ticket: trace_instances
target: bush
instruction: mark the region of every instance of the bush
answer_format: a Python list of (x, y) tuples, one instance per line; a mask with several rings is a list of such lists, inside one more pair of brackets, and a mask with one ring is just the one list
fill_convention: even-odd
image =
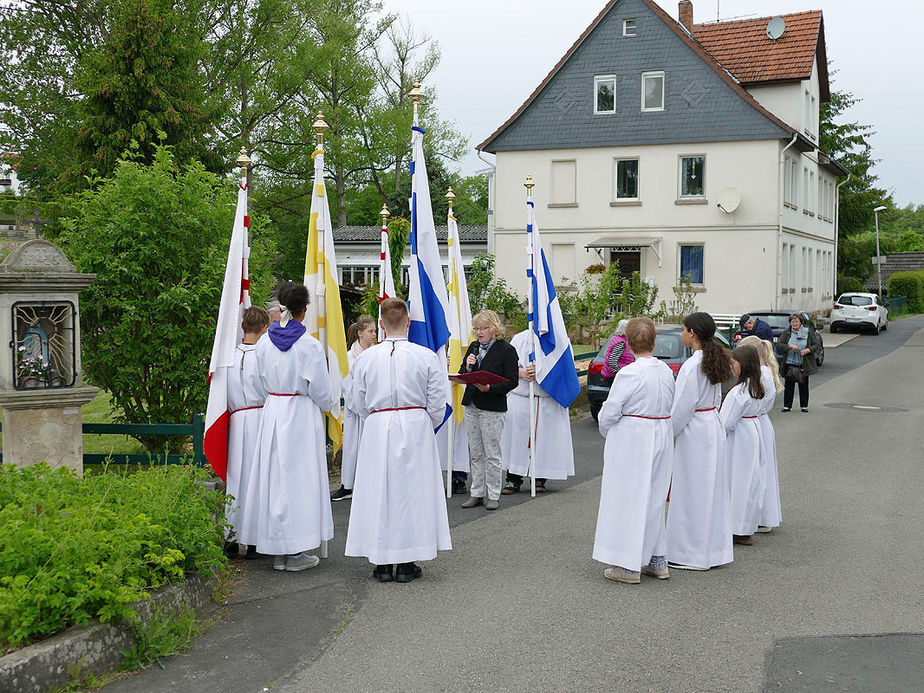
[(129, 604), (149, 597), (149, 591), (168, 583), (184, 580), (186, 572), (193, 569), (211, 579), (227, 564), (222, 553), (223, 532), (223, 496), (199, 483), (209, 475), (199, 468), (175, 466), (158, 467), (128, 475), (110, 473), (82, 478), (63, 468), (54, 470), (44, 465), (21, 468), (0, 464), (0, 648), (25, 644), (75, 624), (85, 625), (94, 616), (105, 622), (123, 618), (133, 623), (138, 617)]
[(846, 292), (866, 292), (866, 282), (860, 278), (846, 275), (838, 274), (837, 279), (837, 293), (840, 294)]
[(924, 312), (924, 269), (915, 271), (899, 272), (890, 275), (887, 284), (887, 290), (890, 297), (903, 296), (907, 298), (907, 307), (910, 312)]

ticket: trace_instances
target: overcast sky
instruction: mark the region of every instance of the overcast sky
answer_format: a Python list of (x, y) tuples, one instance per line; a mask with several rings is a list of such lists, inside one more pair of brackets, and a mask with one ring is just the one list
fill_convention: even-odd
[[(877, 134), (871, 138), (874, 155), (881, 160), (875, 169), (881, 186), (892, 192), (897, 205), (924, 204), (924, 88), (919, 78), (924, 52), (921, 29), (924, 24), (924, 2), (915, 0), (694, 0), (694, 22), (715, 21), (718, 4), (721, 18), (769, 16), (813, 9), (823, 10), (828, 58), (835, 63), (834, 89), (849, 91), (862, 100), (845, 116), (851, 120), (873, 125)], [(386, 9), (409, 17), (415, 27), (428, 32), (439, 42), (443, 61), (427, 82), (439, 91), (439, 111), (469, 136), (473, 148), (507, 120), (531, 93), (605, 5), (607, 0), (465, 0), (445, 3), (438, 0), (384, 0)], [(461, 162), (462, 171), (468, 174), (485, 166), (473, 155)], [(656, 0), (672, 17), (677, 17), (677, 1)]]

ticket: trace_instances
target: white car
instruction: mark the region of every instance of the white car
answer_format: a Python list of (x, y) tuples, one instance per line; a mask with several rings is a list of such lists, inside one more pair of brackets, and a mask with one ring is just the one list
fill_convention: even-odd
[(835, 333), (839, 329), (848, 327), (869, 328), (877, 335), (888, 327), (888, 316), (887, 309), (876, 294), (870, 293), (848, 292), (842, 294), (834, 304), (830, 317), (830, 332)]

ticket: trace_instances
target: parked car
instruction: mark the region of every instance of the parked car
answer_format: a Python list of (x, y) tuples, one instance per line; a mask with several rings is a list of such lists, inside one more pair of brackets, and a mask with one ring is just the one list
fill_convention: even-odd
[[(692, 349), (683, 346), (681, 339), (681, 325), (663, 325), (657, 327), (657, 331), (653, 356), (665, 362), (672, 369), (675, 379), (681, 366), (692, 354)], [(615, 334), (614, 332), (605, 342), (588, 367), (587, 382), (587, 391), (591, 415), (596, 420), (600, 410), (608, 395), (613, 379), (604, 377), (602, 371), (607, 347)], [(716, 332), (714, 340), (727, 349), (731, 347), (725, 335), (720, 332)]]
[[(774, 344), (784, 330), (789, 327), (789, 320), (790, 312), (782, 311), (752, 311), (748, 313), (753, 317), (759, 318), (770, 325), (773, 334)], [(822, 328), (820, 325), (816, 325), (809, 314), (803, 311), (799, 311), (804, 325), (814, 328), (821, 337)], [(823, 339), (822, 341), (822, 347), (816, 358), (817, 365), (820, 366), (824, 363), (824, 356)], [(737, 344), (742, 337), (740, 328), (733, 334), (733, 343)], [(782, 359), (783, 354), (777, 349), (777, 355), (778, 359)]]
[(888, 314), (887, 309), (878, 296), (872, 293), (852, 292), (847, 292), (840, 295), (834, 305), (830, 315), (830, 332), (835, 333), (838, 329), (853, 327), (872, 330), (873, 334), (877, 335), (888, 327)]

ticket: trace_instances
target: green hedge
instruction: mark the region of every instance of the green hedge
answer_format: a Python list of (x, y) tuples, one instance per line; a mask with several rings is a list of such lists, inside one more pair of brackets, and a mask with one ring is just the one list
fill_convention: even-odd
[(195, 570), (212, 578), (227, 564), (223, 554), (223, 495), (204, 487), (201, 480), (209, 475), (203, 470), (183, 466), (157, 467), (132, 474), (108, 473), (81, 478), (65, 469), (52, 470), (44, 464), (20, 469), (10, 465), (0, 465), (0, 649), (24, 645), (74, 624), (85, 624), (94, 616), (105, 622), (122, 618), (133, 622), (137, 617), (128, 604), (148, 597), (149, 590), (184, 579), (186, 571)]
[(915, 313), (924, 312), (924, 270), (915, 270), (917, 271), (898, 272), (891, 275), (887, 283), (887, 289), (889, 297), (905, 296), (908, 302), (907, 306), (909, 311)]

